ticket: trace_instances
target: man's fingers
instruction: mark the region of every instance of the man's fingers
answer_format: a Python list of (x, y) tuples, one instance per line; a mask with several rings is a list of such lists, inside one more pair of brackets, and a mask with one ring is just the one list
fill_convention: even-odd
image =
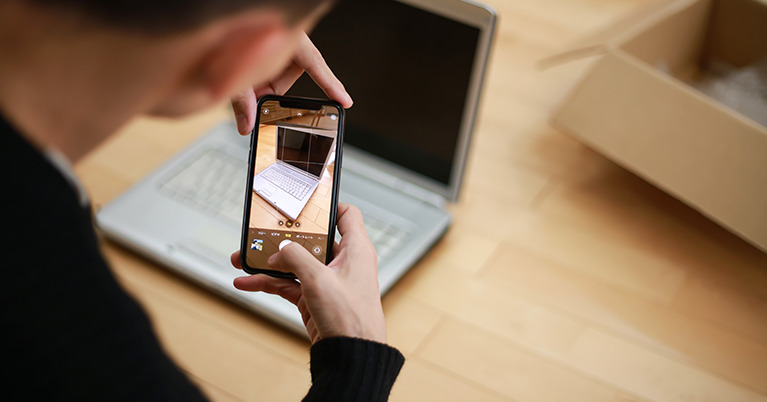
[[(338, 210), (337, 228), (342, 237), (339, 246), (335, 250), (339, 253), (335, 256), (348, 252), (352, 254), (347, 258), (353, 258), (364, 263), (361, 265), (377, 266), (377, 254), (368, 237), (367, 231), (365, 228), (362, 215), (359, 209), (352, 205), (339, 203)], [(336, 267), (336, 260), (334, 259), (329, 266)]]
[(248, 135), (253, 131), (255, 124), (255, 110), (257, 102), (256, 95), (252, 88), (248, 88), (234, 95), (231, 102), (237, 125), (238, 132), (242, 135)]
[(333, 252), (333, 257), (335, 258), (339, 255), (340, 251), (340, 244), (338, 240), (334, 241)]
[(231, 254), (230, 259), (231, 263), (234, 267), (238, 269), (242, 269), (241, 264), (241, 252), (238, 250)]
[(284, 95), (300, 77), (304, 72), (303, 68), (298, 65), (294, 62), (287, 67), (280, 76), (277, 77), (266, 86), (256, 89), (254, 93), (255, 98), (260, 98), (266, 95)]
[(296, 243), (291, 243), (286, 246), (279, 252), (269, 257), (268, 263), (271, 268), (285, 272), (293, 273), (299, 280), (303, 282), (312, 280), (318, 271), (326, 267), (313, 256), (302, 246)]
[(305, 33), (304, 34), (293, 62), (277, 77), (264, 86), (257, 88), (248, 88), (236, 94), (231, 101), (237, 125), (238, 132), (243, 135), (248, 135), (253, 131), (255, 124), (257, 99), (269, 94), (284, 95), (302, 74), (305, 70), (324, 92), (332, 99), (340, 103), (345, 108), (352, 107), (353, 101), (338, 78), (332, 72), (320, 53)]
[(367, 233), (365, 229), (361, 211), (356, 207), (352, 205), (339, 202), (337, 212), (337, 228), (343, 239), (349, 236), (355, 237), (363, 235), (367, 238)]
[(276, 278), (261, 274), (235, 278), (234, 283), (235, 288), (246, 291), (259, 291), (280, 296), (290, 302), (297, 305), (301, 295), (301, 291), (300, 284), (290, 279)]
[(295, 61), (299, 66), (305, 70), (325, 93), (332, 99), (338, 102), (345, 108), (349, 108), (354, 104), (352, 99), (339, 79), (335, 76), (330, 68), (325, 61), (320, 52), (311, 41), (307, 35), (304, 35), (300, 45), (301, 50), (297, 54)]

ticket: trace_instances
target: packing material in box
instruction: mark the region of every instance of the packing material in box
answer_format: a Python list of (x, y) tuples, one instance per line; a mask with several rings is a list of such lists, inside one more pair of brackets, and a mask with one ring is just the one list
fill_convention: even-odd
[(623, 33), (602, 44), (600, 58), (554, 114), (553, 125), (669, 193), (763, 250), (767, 252), (767, 129), (764, 124), (767, 113), (767, 0), (678, 0), (659, 8)]

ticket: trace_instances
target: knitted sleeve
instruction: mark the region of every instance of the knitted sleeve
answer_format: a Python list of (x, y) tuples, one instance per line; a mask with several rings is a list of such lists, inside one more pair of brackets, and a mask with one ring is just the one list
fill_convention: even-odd
[(386, 401), (405, 359), (399, 351), (387, 345), (371, 341), (355, 338), (338, 337), (321, 340), (311, 347), (311, 366), (312, 386), (303, 401), (358, 401), (363, 402)]

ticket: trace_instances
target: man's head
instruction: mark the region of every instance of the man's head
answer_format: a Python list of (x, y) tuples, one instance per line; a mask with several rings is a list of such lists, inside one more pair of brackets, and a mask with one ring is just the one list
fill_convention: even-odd
[(298, 48), (308, 41), (305, 34), (330, 7), (332, 0), (2, 0), (0, 7), (0, 111), (37, 141), (58, 148), (73, 160), (77, 160), (132, 117), (142, 114), (180, 116), (204, 109), (225, 100), (247, 87), (268, 85), (288, 67)]
[(288, 24), (297, 23), (328, 1), (324, 0), (148, 0), (22, 0), (32, 4), (55, 8), (61, 12), (79, 15), (86, 21), (94, 24), (146, 33), (167, 33), (193, 29), (232, 14), (257, 8), (280, 10)]
[(119, 36), (124, 35), (155, 41), (196, 36), (203, 39), (198, 45), (201, 50), (208, 47), (186, 74), (187, 83), (182, 82), (176, 94), (169, 93), (168, 102), (162, 102), (146, 112), (161, 115), (180, 115), (195, 111), (227, 96), (243, 84), (258, 85), (277, 74), (289, 61), (303, 31), (310, 29), (327, 9), (332, 0), (81, 0), (19, 0), (45, 11), (52, 12), (71, 22), (70, 26), (89, 34), (104, 32)]

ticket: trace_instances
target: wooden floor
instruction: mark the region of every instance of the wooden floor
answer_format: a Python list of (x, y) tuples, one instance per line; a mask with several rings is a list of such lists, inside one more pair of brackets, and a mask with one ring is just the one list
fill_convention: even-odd
[[(488, 0), (502, 17), (461, 202), (452, 208), (455, 220), (445, 239), (384, 298), (390, 340), (408, 359), (391, 395), (391, 401), (588, 401), (619, 400), (696, 401), (767, 401), (767, 256), (659, 190), (549, 126), (548, 116), (590, 61), (577, 62), (542, 72), (536, 68), (537, 61), (650, 2), (637, 0)], [(213, 399), (221, 401), (298, 401), (309, 386), (308, 347), (304, 340), (205, 291), (110, 243), (104, 249), (123, 284), (146, 306), (168, 351)], [(138, 121), (76, 167), (96, 204), (106, 203), (224, 115), (224, 108), (181, 122)]]

